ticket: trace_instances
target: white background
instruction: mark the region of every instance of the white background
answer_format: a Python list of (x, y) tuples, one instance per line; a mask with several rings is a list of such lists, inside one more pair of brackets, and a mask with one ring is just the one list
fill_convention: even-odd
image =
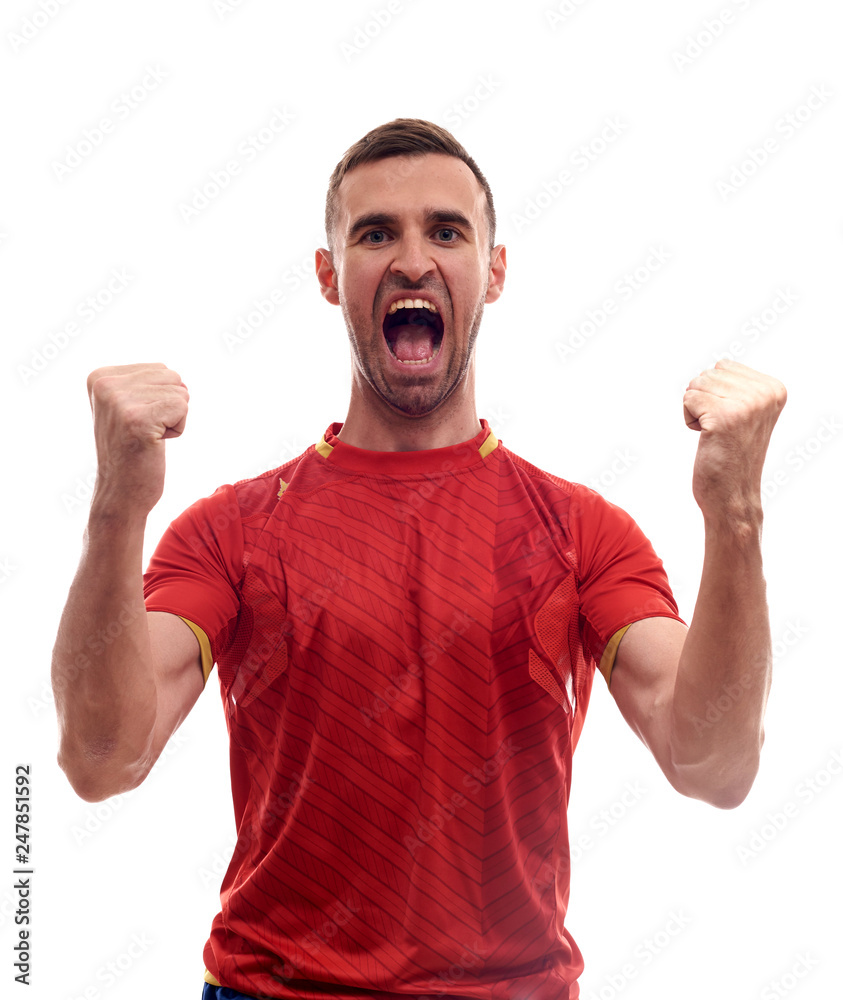
[[(48, 665), (57, 623), (78, 560), (94, 459), (85, 376), (99, 365), (161, 360), (181, 373), (192, 394), (186, 434), (168, 446), (168, 488), (149, 521), (148, 552), (171, 519), (199, 496), (295, 457), (347, 412), (349, 355), (341, 313), (321, 300), (310, 262), (321, 244), (324, 194), (333, 165), (362, 133), (395, 117), (423, 117), (447, 126), (465, 144), (491, 182), (509, 263), (506, 293), (486, 314), (478, 345), (478, 410), (508, 447), (548, 472), (598, 487), (637, 518), (666, 564), (683, 616), (691, 620), (702, 559), (702, 525), (689, 488), (696, 438), (683, 424), (681, 398), (688, 379), (726, 353), (785, 382), (790, 393), (768, 456), (764, 550), (776, 664), (761, 771), (747, 801), (725, 812), (675, 794), (624, 722), (599, 678), (577, 756), (570, 813), (571, 837), (592, 836), (575, 869), (568, 925), (584, 953), (583, 998), (636, 1000), (839, 997), (841, 764), (839, 617), (841, 405), (840, 393), (841, 113), (840, 10), (833, 0), (745, 2), (474, 2), (394, 0), (388, 25), (372, 19), (387, 3), (165, 2), (8, 0), (2, 10), (0, 267), (5, 474), (0, 555), (6, 644), (0, 906), (2, 993), (55, 1000), (201, 996), (204, 943), (218, 905), (218, 875), (233, 834), (225, 729), (215, 676), (147, 783), (131, 794), (94, 806), (78, 799), (55, 764), (57, 736)], [(33, 986), (13, 983), (13, 767), (32, 764), (34, 809)], [(285, 302), (233, 350), (223, 339), (273, 288), (285, 288)], [(181, 208), (233, 157), (242, 172), (189, 221)], [(132, 279), (90, 323), (76, 308), (107, 285), (113, 268)], [(272, 120), (275, 108), (295, 118), (249, 161), (237, 148)], [(627, 272), (645, 267), (653, 246), (667, 257), (627, 299), (612, 290)], [(620, 308), (588, 337), (570, 339), (609, 295)], [(768, 139), (767, 162), (718, 189)], [(804, 104), (812, 91), (821, 95), (789, 136), (784, 117)], [(129, 113), (121, 95), (147, 80), (145, 99)], [(104, 116), (115, 124), (97, 147), (84, 144)], [(542, 192), (566, 168), (574, 180), (554, 198)], [(596, 142), (609, 119), (621, 125), (613, 143)], [(305, 260), (311, 272), (295, 289), (291, 268)], [(790, 802), (792, 815), (781, 831), (770, 820)], [(746, 324), (766, 310), (769, 324), (750, 335)], [(682, 932), (655, 937), (679, 913)], [(62, 341), (59, 331), (76, 319), (79, 333)], [(594, 144), (585, 170), (575, 150)], [(639, 796), (619, 805), (628, 782)], [(559, 344), (580, 344), (562, 360)]]

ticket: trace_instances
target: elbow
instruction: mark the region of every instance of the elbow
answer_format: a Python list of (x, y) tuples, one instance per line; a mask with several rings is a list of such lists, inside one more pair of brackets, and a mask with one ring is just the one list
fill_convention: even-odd
[(735, 809), (745, 801), (751, 789), (758, 771), (758, 760), (750, 761), (743, 761), (738, 769), (734, 761), (730, 761), (727, 767), (719, 767), (712, 765), (702, 768), (694, 768), (692, 772), (675, 771), (668, 778), (675, 789), (685, 796), (698, 799), (719, 809), (726, 810)]
[(741, 805), (747, 797), (753, 783), (751, 779), (749, 782), (741, 785), (737, 784), (709, 790), (704, 799), (710, 805), (723, 810), (732, 810)]
[(763, 732), (759, 739), (745, 742), (741, 747), (727, 747), (709, 748), (708, 752), (700, 753), (700, 747), (691, 759), (672, 753), (663, 769), (671, 785), (683, 795), (701, 800), (719, 809), (730, 810), (738, 807), (745, 801), (753, 785), (759, 770), (761, 746), (763, 742)]
[(74, 792), (84, 801), (92, 803), (100, 802), (135, 789), (142, 783), (151, 768), (138, 764), (131, 766), (121, 765), (111, 756), (95, 751), (80, 755), (73, 755), (65, 751), (60, 750), (57, 756), (58, 766), (64, 773)]

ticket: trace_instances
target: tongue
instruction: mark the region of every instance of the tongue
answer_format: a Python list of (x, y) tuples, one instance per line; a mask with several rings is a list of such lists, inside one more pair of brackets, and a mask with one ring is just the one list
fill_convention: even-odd
[(398, 359), (403, 361), (424, 360), (433, 355), (434, 347), (433, 338), (435, 333), (430, 326), (410, 324), (396, 327), (390, 330), (390, 345), (393, 352)]

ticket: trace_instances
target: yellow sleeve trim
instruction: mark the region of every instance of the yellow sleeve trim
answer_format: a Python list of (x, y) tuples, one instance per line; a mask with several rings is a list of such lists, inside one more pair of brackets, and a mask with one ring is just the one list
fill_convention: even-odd
[(221, 987), (222, 985), (206, 968), (204, 975), (204, 981), (214, 986)]
[(599, 670), (603, 675), (608, 686), (610, 686), (612, 671), (620, 642), (627, 630), (633, 623), (632, 622), (620, 629), (611, 637), (604, 650), (599, 666)]
[(206, 683), (214, 664), (209, 640), (205, 632), (197, 625), (191, 621), (181, 616), (179, 616), (190, 628), (195, 635), (200, 645), (201, 663), (204, 681)]

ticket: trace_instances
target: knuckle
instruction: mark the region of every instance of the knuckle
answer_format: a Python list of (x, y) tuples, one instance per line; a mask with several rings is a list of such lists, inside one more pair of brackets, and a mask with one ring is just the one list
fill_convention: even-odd
[(88, 376), (87, 381), (87, 386), (89, 393), (92, 393), (101, 382), (108, 377), (109, 368), (105, 367), (100, 367), (91, 372)]
[[(113, 393), (116, 381), (115, 376), (108, 374), (99, 374), (91, 384), (92, 394), (95, 398), (102, 400)], [(109, 369), (99, 369), (98, 372), (104, 373), (109, 371)]]

